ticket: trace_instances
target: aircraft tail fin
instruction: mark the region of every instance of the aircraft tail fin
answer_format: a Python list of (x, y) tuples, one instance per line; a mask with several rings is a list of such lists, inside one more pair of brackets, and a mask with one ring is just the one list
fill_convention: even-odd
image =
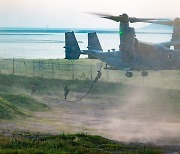
[(78, 43), (74, 34), (74, 32), (66, 32), (65, 35), (65, 48), (64, 46), (65, 50), (65, 59), (69, 59), (74, 60), (79, 59), (81, 53)]
[(88, 33), (88, 50), (94, 50), (103, 51), (100, 43), (96, 33), (94, 32), (92, 33)]
[[(94, 50), (103, 51), (100, 43), (96, 33), (94, 32), (92, 33), (88, 33), (88, 48), (87, 46), (88, 50)], [(98, 59), (93, 56), (89, 54), (88, 53), (88, 58), (91, 59)]]

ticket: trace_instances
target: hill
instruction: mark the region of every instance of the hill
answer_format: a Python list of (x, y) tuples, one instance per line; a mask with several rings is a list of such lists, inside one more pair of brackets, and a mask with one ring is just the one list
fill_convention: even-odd
[(153, 33), (151, 32), (158, 33), (172, 33), (173, 27), (171, 26), (162, 25), (158, 24), (150, 24), (146, 26), (136, 30), (138, 32), (144, 32), (144, 33), (148, 32), (151, 33), (149, 32)]
[(4, 94), (0, 94), (0, 120), (5, 120), (14, 119), (20, 117), (25, 117), (30, 116), (32, 111), (37, 111), (46, 110), (47, 108), (47, 106), (45, 104), (41, 103), (34, 99), (29, 96), (23, 95)]

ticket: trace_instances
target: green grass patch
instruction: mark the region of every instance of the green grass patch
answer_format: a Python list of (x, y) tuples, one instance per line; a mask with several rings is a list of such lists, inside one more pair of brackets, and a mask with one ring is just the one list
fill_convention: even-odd
[[(30, 95), (31, 93), (31, 88), (33, 84), (36, 88), (36, 94), (34, 95), (49, 95), (62, 96), (63, 98), (64, 90), (64, 86), (68, 86), (71, 90), (69, 94), (76, 95), (72, 93), (81, 93), (82, 95), (88, 91), (91, 86), (93, 82), (94, 81), (86, 80), (70, 80), (54, 79), (50, 79), (38, 77), (30, 77), (14, 75), (10, 75), (0, 74), (0, 93), (7, 93), (20, 94), (25, 93), (23, 94)], [(91, 94), (102, 95), (106, 94), (122, 96), (127, 95), (132, 93), (138, 89), (142, 90), (144, 92), (148, 93), (148, 96), (150, 96), (155, 99), (167, 100), (173, 100), (174, 102), (179, 101), (180, 97), (179, 92), (180, 94), (180, 89), (167, 89), (151, 87), (148, 87), (140, 85), (134, 85), (122, 83), (108, 82), (102, 81), (98, 81), (94, 86), (90, 93)], [(19, 98), (17, 99), (23, 99), (23, 97)]]
[(12, 119), (19, 116), (25, 116), (26, 114), (20, 110), (17, 106), (8, 101), (0, 96), (0, 119), (6, 119), (4, 120)]
[(23, 95), (4, 94), (0, 94), (0, 119), (3, 120), (13, 119), (19, 117), (25, 117), (30, 115), (30, 111), (43, 111), (48, 109), (48, 107), (44, 104), (40, 102), (39, 102), (33, 98), (29, 96)]
[(22, 108), (32, 111), (36, 111), (43, 110), (48, 107), (44, 104), (29, 96), (25, 95), (21, 95), (5, 94), (0, 94), (0, 96), (10, 102), (14, 105), (20, 108)]
[[(27, 77), (23, 76), (11, 75), (0, 74), (0, 92), (3, 93), (23, 93), (30, 94), (32, 85), (36, 86), (37, 91), (37, 94), (53, 94), (57, 95), (65, 93), (64, 92), (64, 87), (67, 86), (71, 88), (71, 92), (84, 92), (88, 91), (91, 86), (93, 82), (94, 81), (88, 80), (69, 80), (55, 79), (51, 79), (36, 77)], [(122, 84), (120, 82), (119, 84), (110, 82), (109, 83), (107, 82), (99, 81), (101, 82), (97, 82), (92, 90), (92, 93), (102, 93), (102, 89), (106, 90), (103, 92), (108, 93), (113, 93), (117, 91), (117, 88), (120, 88)]]
[(37, 135), (27, 134), (25, 135), (14, 135), (14, 137), (10, 137), (0, 136), (0, 153), (78, 153), (83, 153), (81, 154), (88, 153), (141, 153), (155, 153), (162, 153), (164, 152), (162, 148), (152, 145), (147, 145), (147, 146), (139, 144), (126, 144), (119, 142), (115, 142), (105, 138), (98, 136), (84, 135), (86, 134), (65, 135), (65, 134), (53, 136), (54, 135)]
[[(92, 81), (88, 80), (74, 80), (51, 79), (36, 77), (30, 77), (11, 75), (6, 75), (0, 74), (0, 96), (5, 100), (12, 103), (14, 105), (19, 108), (23, 108), (23, 110), (33, 111), (39, 110), (45, 108), (44, 104), (39, 103), (38, 101), (30, 97), (32, 85), (36, 85), (36, 92), (34, 96), (46, 97), (47, 96), (57, 97), (60, 99), (64, 99), (64, 87), (67, 86), (71, 89), (68, 96), (68, 100), (75, 100), (85, 95), (91, 86)], [(144, 95), (147, 99), (144, 98), (144, 103), (142, 104), (140, 109), (144, 112), (148, 108), (155, 112), (161, 110), (162, 107), (168, 111), (175, 114), (179, 117), (179, 112), (180, 106), (179, 102), (180, 98), (180, 89), (165, 89), (152, 87), (148, 87), (140, 85), (135, 85), (120, 83), (108, 82), (102, 81), (98, 81), (94, 86), (89, 95), (85, 99), (98, 102), (99, 100), (105, 104), (105, 102), (111, 102), (113, 103), (118, 102), (118, 98), (122, 99), (124, 103), (132, 96), (137, 92), (138, 95), (142, 97)], [(10, 95), (14, 93), (16, 95)]]

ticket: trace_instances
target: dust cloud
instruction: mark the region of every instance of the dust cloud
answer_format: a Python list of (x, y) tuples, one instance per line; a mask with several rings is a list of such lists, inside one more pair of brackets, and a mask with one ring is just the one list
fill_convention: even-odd
[(130, 90), (127, 90), (126, 95), (116, 98), (113, 103), (109, 103), (104, 101), (104, 104), (108, 104), (113, 108), (109, 108), (104, 111), (100, 110), (99, 112), (103, 112), (100, 123), (95, 126), (99, 131), (103, 131), (104, 136), (106, 136), (112, 139), (122, 141), (129, 142), (152, 143), (160, 145), (180, 145), (180, 115), (179, 117), (180, 112), (178, 108), (175, 107), (179, 105), (172, 102), (175, 100), (168, 100), (167, 98), (168, 96), (161, 95), (157, 92), (153, 92), (153, 90), (148, 88), (138, 87), (139, 88), (134, 88)]
[[(139, 85), (125, 84), (119, 84), (115, 91), (111, 89), (111, 83), (106, 85), (102, 85), (104, 89), (102, 91), (100, 85), (95, 85), (94, 90), (100, 89), (100, 91), (92, 91), (86, 98), (81, 101), (75, 102), (69, 102), (63, 101), (61, 96), (55, 93), (50, 95), (45, 94), (34, 97), (41, 102), (43, 102), (49, 106), (51, 110), (47, 112), (37, 112), (31, 117), (23, 121), (16, 120), (15, 124), (10, 123), (14, 127), (8, 127), (8, 123), (1, 123), (0, 127), (4, 130), (12, 128), (24, 131), (42, 132), (57, 134), (61, 132), (70, 133), (86, 132), (90, 134), (100, 135), (111, 139), (129, 143), (133, 142), (138, 143), (151, 143), (161, 145), (174, 145), (180, 147), (180, 89), (169, 89), (157, 88)], [(85, 94), (82, 91), (87, 89), (81, 89), (81, 91), (71, 91), (67, 99), (77, 99)], [(106, 91), (109, 87), (110, 90)]]
[[(151, 143), (161, 145), (176, 145), (180, 146), (180, 107), (178, 95), (179, 95), (179, 91), (168, 90), (152, 88), (148, 87), (136, 86), (126, 86), (118, 88), (116, 94), (100, 94), (92, 93), (85, 99), (81, 101), (77, 102), (66, 102), (61, 99), (57, 97), (42, 97), (41, 102), (46, 102), (53, 110), (49, 113), (42, 112), (36, 114), (34, 125), (30, 122), (31, 130), (35, 128), (38, 130), (37, 126), (41, 126), (40, 120), (42, 123), (44, 131), (48, 128), (50, 131), (51, 129), (50, 133), (55, 132), (59, 132), (61, 131), (71, 133), (86, 132), (90, 134), (100, 135), (111, 139), (129, 143), (133, 142), (138, 143)], [(79, 97), (84, 94), (78, 93)], [(25, 123), (26, 127), (29, 124)]]

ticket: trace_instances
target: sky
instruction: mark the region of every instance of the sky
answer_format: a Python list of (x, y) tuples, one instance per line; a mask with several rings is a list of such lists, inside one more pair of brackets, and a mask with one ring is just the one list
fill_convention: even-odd
[(47, 27), (54, 28), (117, 28), (118, 24), (115, 22), (106, 19), (102, 19), (93, 15), (86, 13), (89, 12), (104, 13), (108, 13), (114, 15), (119, 15), (123, 13), (127, 13), (130, 17), (141, 17), (160, 18), (158, 17), (167, 18), (171, 18), (180, 17), (180, 0), (0, 0), (0, 27), (39, 27), (43, 28)]

